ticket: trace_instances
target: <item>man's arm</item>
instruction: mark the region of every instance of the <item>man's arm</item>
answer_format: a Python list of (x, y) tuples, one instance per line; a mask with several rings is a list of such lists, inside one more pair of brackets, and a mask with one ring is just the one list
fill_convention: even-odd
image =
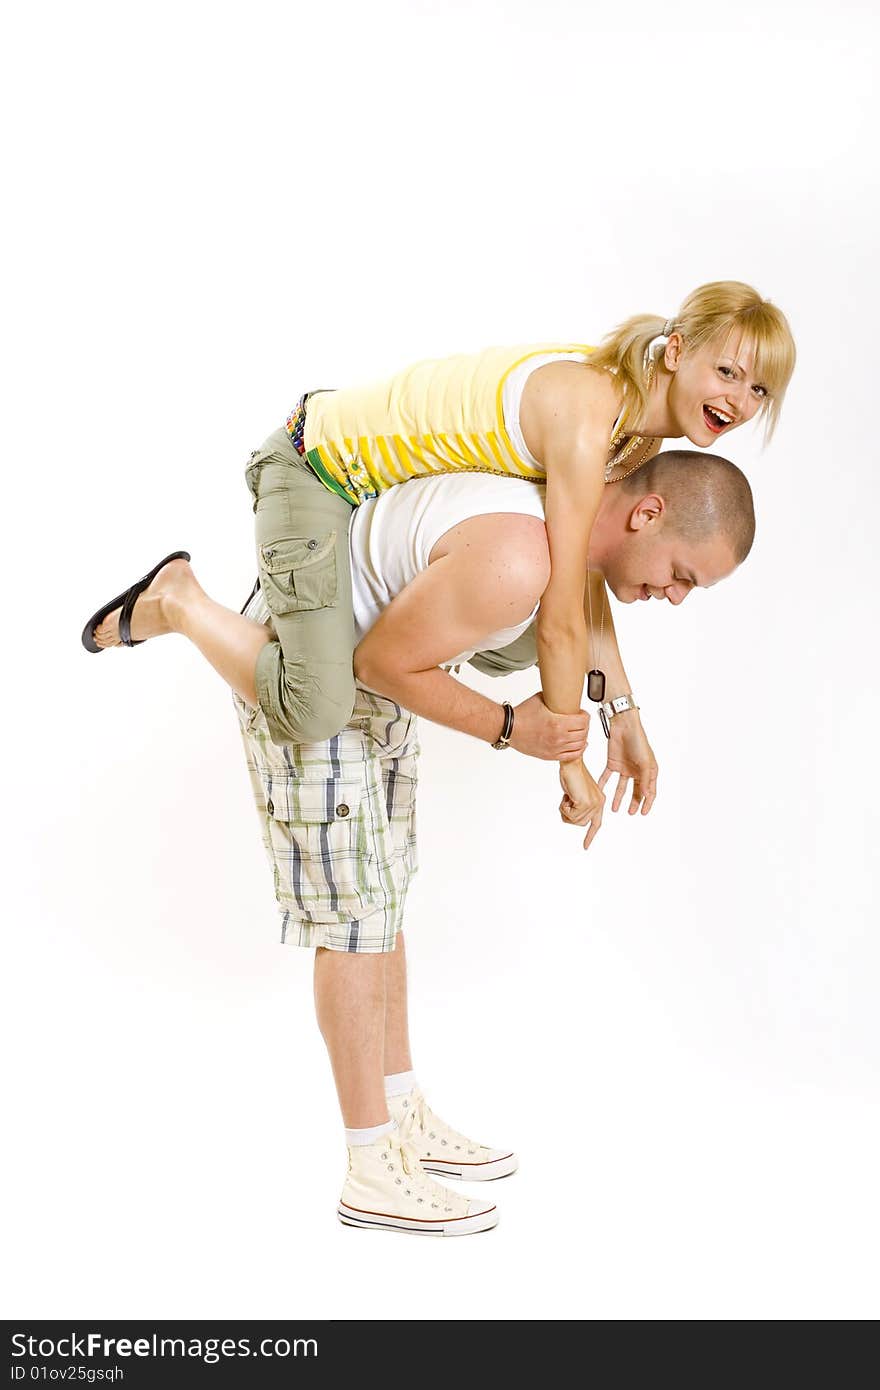
[[(648, 814), (656, 797), (658, 769), (656, 759), (644, 731), (638, 709), (632, 709), (617, 715), (611, 723), (606, 766), (598, 780), (598, 785), (601, 790), (616, 771), (618, 778), (611, 809), (616, 813), (620, 808), (632, 780), (632, 793), (628, 807), (628, 814)], [(592, 599), (585, 590), (585, 611), (589, 611), (590, 600), (594, 614), (593, 635), (597, 643), (602, 633), (601, 650), (590, 650), (588, 665), (602, 669), (606, 676), (606, 700), (631, 691), (630, 682), (622, 663), (605, 582), (601, 573), (593, 572), (588, 578)]]
[[(503, 706), (456, 681), (438, 666), (464, 651), (477, 647), (491, 632), (516, 625), (528, 617), (549, 581), (549, 557), (544, 527), (538, 518), (509, 513), (472, 518), (452, 529), (435, 545), (429, 565), (394, 599), (356, 649), (354, 663), (356, 678), (417, 714), (492, 744), (500, 735), (504, 722)], [(534, 756), (550, 758), (578, 756), (584, 746), (587, 718), (582, 712), (556, 716), (534, 698), (518, 707), (511, 746)]]
[[(655, 800), (658, 770), (656, 759), (648, 742), (637, 709), (618, 714), (612, 722), (605, 768), (597, 782), (602, 791), (613, 773), (619, 773), (611, 810), (619, 811), (631, 782), (632, 792), (628, 809), (630, 815), (649, 812)], [(604, 604), (604, 627), (601, 650), (595, 650), (588, 644), (587, 667), (600, 667), (607, 677), (606, 699), (630, 692), (631, 687), (621, 660), (603, 575), (597, 571), (590, 576), (595, 627), (602, 630), (602, 608)], [(536, 624), (532, 623), (515, 642), (499, 650), (477, 652), (468, 663), (484, 674), (499, 677), (537, 665)]]

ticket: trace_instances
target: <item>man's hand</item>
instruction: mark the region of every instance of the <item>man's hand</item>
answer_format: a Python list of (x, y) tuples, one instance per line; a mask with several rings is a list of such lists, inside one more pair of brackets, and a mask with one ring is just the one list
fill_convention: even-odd
[(540, 692), (515, 707), (513, 735), (509, 745), (522, 753), (536, 758), (563, 762), (580, 758), (586, 746), (590, 715), (584, 709), (575, 714), (559, 714), (547, 709)]
[(601, 826), (605, 797), (581, 760), (560, 764), (560, 780), (564, 793), (559, 812), (564, 822), (589, 827), (583, 843), (584, 850), (588, 848)]
[(648, 742), (637, 711), (626, 711), (614, 717), (610, 722), (607, 764), (599, 780), (598, 786), (603, 789), (613, 772), (619, 774), (612, 804), (612, 811), (617, 812), (620, 808), (631, 779), (633, 783), (631, 800), (627, 809), (630, 816), (634, 815), (641, 809), (641, 815), (647, 815), (655, 801), (658, 767), (654, 754)]

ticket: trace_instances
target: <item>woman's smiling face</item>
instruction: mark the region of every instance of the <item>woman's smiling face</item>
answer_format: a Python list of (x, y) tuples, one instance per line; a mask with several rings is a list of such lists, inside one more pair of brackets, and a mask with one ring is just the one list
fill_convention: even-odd
[(672, 374), (667, 397), (667, 407), (673, 426), (669, 433), (676, 437), (686, 436), (695, 446), (706, 447), (741, 424), (751, 420), (769, 397), (768, 389), (754, 374), (754, 346), (741, 333), (717, 334), (718, 336), (693, 351), (683, 350), (679, 335), (672, 335), (664, 353), (664, 365)]

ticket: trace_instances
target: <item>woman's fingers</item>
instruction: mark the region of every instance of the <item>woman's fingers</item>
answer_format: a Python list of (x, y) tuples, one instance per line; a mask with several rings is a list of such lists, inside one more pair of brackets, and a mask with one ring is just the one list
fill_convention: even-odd
[(583, 843), (583, 848), (587, 850), (601, 827), (602, 819), (602, 814), (600, 811), (592, 820), (588, 831)]

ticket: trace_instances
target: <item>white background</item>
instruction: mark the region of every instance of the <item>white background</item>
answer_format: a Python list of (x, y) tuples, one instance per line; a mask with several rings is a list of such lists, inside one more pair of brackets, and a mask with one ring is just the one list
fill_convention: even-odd
[[(877, 832), (876, 679), (876, 8), (867, 4), (526, 3), (522, 0), (128, 5), (20, 6), (4, 38), (3, 394), (7, 745), (5, 955), (9, 1138), (4, 1153), (11, 1277), (7, 1317), (862, 1318), (877, 1316), (878, 950), (869, 863)], [(242, 465), (304, 388), (366, 381), (421, 356), (558, 337), (593, 340), (629, 313), (672, 313), (691, 287), (722, 276), (751, 281), (789, 314), (801, 356), (777, 438), (763, 454), (757, 431), (736, 432), (726, 449), (754, 481), (760, 530), (752, 557), (731, 582), (674, 610), (658, 604), (617, 611), (622, 648), (662, 770), (656, 811), (636, 823), (610, 817), (588, 856), (557, 819), (554, 769), (425, 726), (420, 807), (422, 870), (412, 894), (409, 933), (416, 1068), (439, 1111), (477, 1138), (520, 1150), (521, 1174), (492, 1188), (504, 1219), (488, 1237), (447, 1243), (354, 1233), (334, 1221), (345, 1155), (328, 1064), (312, 1015), (310, 954), (282, 948), (231, 704), (217, 678), (178, 637), (92, 660), (78, 644), (87, 613), (174, 547), (189, 547), (205, 587), (236, 608), (253, 579), (251, 520)]]

